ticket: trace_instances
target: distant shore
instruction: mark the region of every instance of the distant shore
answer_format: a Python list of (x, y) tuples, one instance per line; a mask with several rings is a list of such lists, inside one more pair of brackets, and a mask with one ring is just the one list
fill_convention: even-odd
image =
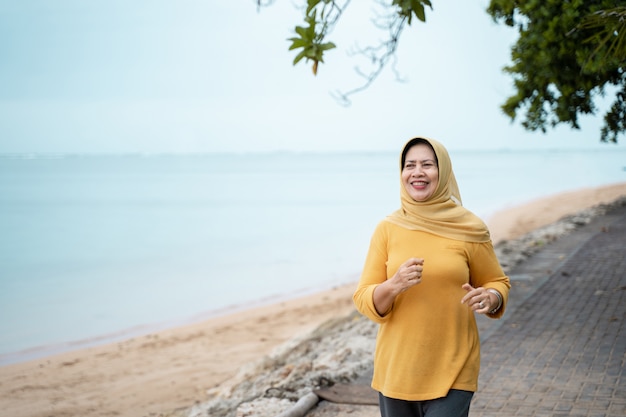
[[(319, 293), (253, 308), (204, 321), (118, 342), (60, 354), (32, 361), (0, 367), (0, 409), (14, 417), (56, 416), (75, 415), (108, 416), (116, 414), (127, 416), (159, 415), (164, 412), (193, 405), (206, 400), (210, 392), (217, 389), (247, 364), (259, 360), (295, 338), (309, 333), (328, 320), (349, 315), (353, 310), (351, 297), (356, 282)], [(626, 183), (586, 189), (559, 194), (500, 211), (487, 220), (494, 242), (515, 239), (531, 231), (554, 222), (562, 217), (599, 204), (608, 203), (626, 195)]]
[(488, 224), (493, 242), (497, 243), (502, 240), (515, 239), (531, 231), (555, 222), (564, 216), (596, 205), (609, 203), (626, 194), (626, 183), (617, 183), (600, 187), (586, 188), (561, 193), (527, 202), (523, 204), (498, 211), (485, 220)]

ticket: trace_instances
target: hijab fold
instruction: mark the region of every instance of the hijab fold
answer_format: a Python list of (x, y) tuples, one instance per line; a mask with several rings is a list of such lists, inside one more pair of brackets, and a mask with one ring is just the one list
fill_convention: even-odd
[(413, 200), (407, 191), (401, 178), (401, 208), (389, 215), (385, 220), (410, 230), (418, 230), (456, 240), (471, 242), (486, 242), (490, 241), (489, 231), (483, 221), (471, 212), (462, 206), (461, 197), (448, 153), (442, 144), (429, 138), (417, 137), (408, 141), (403, 148), (400, 158), (400, 169), (402, 173), (403, 165), (402, 156), (408, 151), (407, 146), (412, 146), (413, 139), (420, 139), (429, 143), (434, 150), (438, 161), (439, 181), (436, 190), (428, 200), (421, 202)]

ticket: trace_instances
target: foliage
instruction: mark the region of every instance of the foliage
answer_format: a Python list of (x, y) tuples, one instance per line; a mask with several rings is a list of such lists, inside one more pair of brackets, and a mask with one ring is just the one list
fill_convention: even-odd
[(622, 62), (626, 62), (626, 6), (605, 10), (600, 10), (584, 17), (583, 21), (577, 27), (577, 29), (586, 30), (590, 30), (593, 32), (588, 41), (598, 45), (591, 56), (601, 53), (603, 49), (605, 54), (598, 57), (600, 61), (611, 58), (612, 56)]
[[(319, 62), (323, 62), (323, 56), (324, 52), (336, 47), (334, 43), (330, 42), (323, 42), (327, 33), (341, 13), (341, 10), (334, 1), (326, 0), (308, 0), (305, 15), (305, 23), (309, 26), (296, 26), (295, 31), (298, 36), (289, 39), (292, 43), (288, 50), (303, 48), (295, 58), (293, 62), (294, 66), (305, 57), (307, 61), (313, 60), (313, 72), (316, 76)], [(318, 21), (317, 16), (319, 10), (320, 14), (320, 20)]]
[(519, 39), (512, 49), (512, 65), (505, 67), (505, 71), (513, 76), (516, 93), (507, 99), (501, 109), (513, 120), (521, 110), (527, 111), (522, 124), (526, 129), (546, 131), (547, 126), (553, 127), (563, 122), (574, 128), (579, 129), (578, 116), (584, 114), (594, 114), (597, 110), (594, 100), (605, 95), (607, 87), (616, 89), (615, 100), (604, 117), (604, 125), (601, 130), (601, 140), (607, 142), (617, 142), (618, 134), (626, 132), (626, 36), (626, 15), (624, 7), (614, 8), (617, 2), (613, 0), (532, 0), (521, 2), (514, 0), (491, 0), (488, 12), (493, 18), (519, 30)]
[[(597, 99), (605, 96), (607, 90), (615, 92), (615, 99), (605, 115), (600, 137), (601, 141), (616, 142), (618, 135), (626, 132), (626, 8), (623, 0), (491, 0), (487, 12), (497, 21), (518, 29), (519, 38), (511, 50), (512, 64), (503, 69), (513, 77), (516, 92), (502, 106), (503, 111), (513, 120), (524, 110), (526, 114), (522, 124), (528, 131), (545, 130), (561, 123), (569, 124), (573, 128), (579, 129), (578, 115), (595, 114)], [(368, 87), (378, 76), (395, 54), (402, 30), (416, 18), (422, 22), (426, 21), (425, 7), (433, 8), (430, 0), (375, 0), (385, 11), (373, 21), (377, 27), (388, 31), (388, 39), (377, 45), (358, 50), (372, 63), (372, 70), (364, 72), (357, 70), (366, 80), (360, 87), (335, 96), (345, 104), (349, 103), (349, 96)], [(335, 44), (326, 40), (351, 0), (307, 0), (304, 12), (304, 26), (296, 26), (289, 50), (300, 50), (293, 61), (294, 65), (304, 59), (313, 62), (313, 73), (317, 74), (318, 64), (324, 61), (325, 53), (335, 48)], [(275, 0), (256, 0), (259, 7), (271, 4)]]
[[(426, 20), (425, 6), (432, 7), (430, 0), (392, 0), (391, 4), (381, 4), (385, 11), (374, 22), (377, 27), (389, 31), (388, 39), (375, 46), (368, 47), (357, 51), (367, 57), (373, 69), (367, 72), (358, 71), (366, 80), (362, 86), (344, 93), (338, 93), (335, 97), (344, 103), (349, 103), (348, 96), (368, 87), (387, 64), (389, 59), (394, 56), (400, 35), (405, 25), (412, 23), (414, 17), (423, 22)], [(304, 19), (306, 26), (296, 26), (295, 31), (296, 35), (288, 40), (292, 42), (288, 50), (302, 49), (293, 60), (294, 66), (304, 58), (308, 61), (312, 61), (313, 74), (317, 74), (318, 64), (323, 61), (325, 52), (335, 48), (336, 44), (326, 41), (326, 37), (332, 30), (346, 8), (349, 4), (350, 0), (337, 1), (333, 0), (307, 0), (307, 6), (304, 13)]]

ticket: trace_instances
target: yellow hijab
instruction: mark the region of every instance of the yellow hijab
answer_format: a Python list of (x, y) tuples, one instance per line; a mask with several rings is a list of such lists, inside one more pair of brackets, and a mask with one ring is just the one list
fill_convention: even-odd
[(452, 167), (451, 161), (447, 151), (443, 145), (436, 141), (428, 138), (416, 137), (408, 141), (404, 146), (400, 158), (400, 169), (402, 173), (403, 165), (402, 156), (409, 147), (416, 144), (415, 140), (420, 139), (430, 144), (434, 150), (438, 161), (439, 179), (438, 185), (432, 196), (427, 201), (417, 202), (411, 198), (401, 179), (401, 208), (388, 216), (385, 220), (410, 230), (419, 230), (452, 239), (471, 242), (486, 242), (490, 241), (489, 231), (482, 220), (461, 205), (461, 197)]

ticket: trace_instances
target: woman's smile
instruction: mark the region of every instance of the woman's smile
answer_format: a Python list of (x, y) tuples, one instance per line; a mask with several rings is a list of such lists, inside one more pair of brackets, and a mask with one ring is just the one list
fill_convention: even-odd
[(428, 182), (420, 181), (413, 181), (415, 182), (411, 182), (411, 184), (414, 188), (422, 190), (423, 189), (429, 184)]

